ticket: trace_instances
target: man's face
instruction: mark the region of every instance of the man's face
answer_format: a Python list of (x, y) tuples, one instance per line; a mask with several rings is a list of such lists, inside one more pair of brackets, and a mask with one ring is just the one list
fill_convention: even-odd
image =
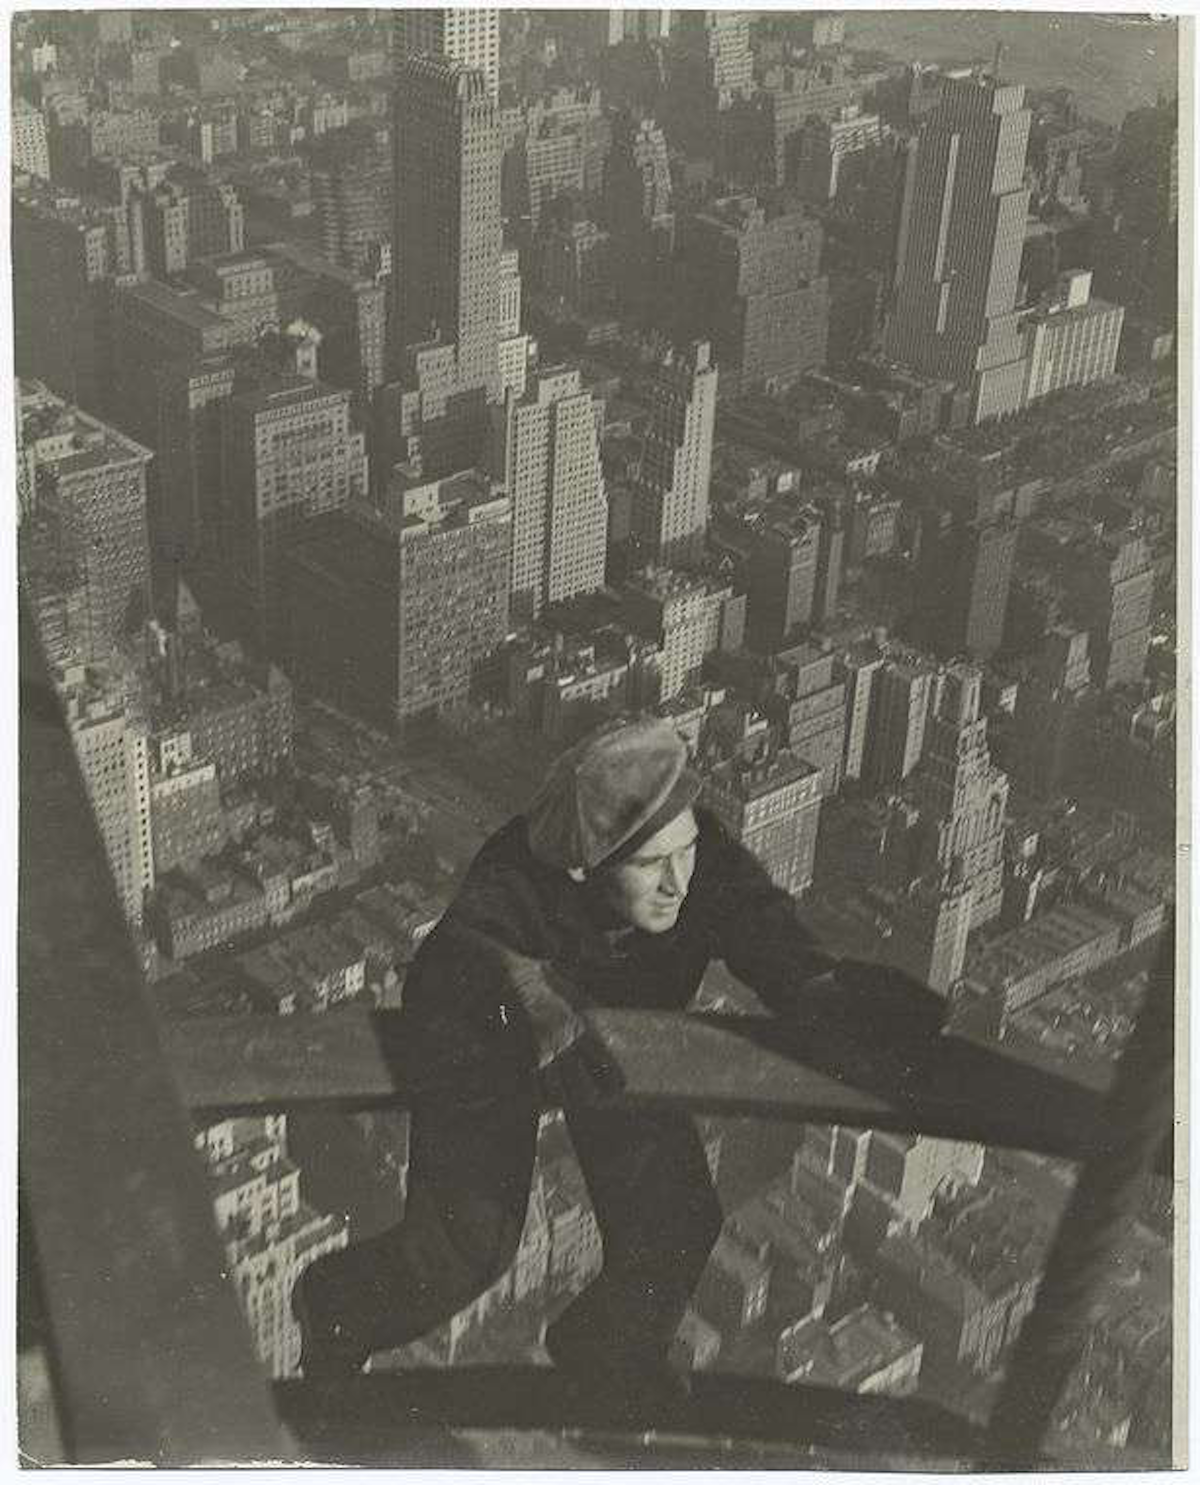
[(698, 830), (694, 812), (689, 807), (643, 843), (632, 857), (601, 873), (597, 879), (602, 886), (607, 901), (623, 922), (648, 933), (663, 933), (674, 927), (694, 871)]

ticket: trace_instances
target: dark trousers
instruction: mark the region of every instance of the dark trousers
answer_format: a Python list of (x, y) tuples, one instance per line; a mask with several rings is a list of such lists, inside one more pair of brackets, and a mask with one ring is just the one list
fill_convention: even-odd
[[(525, 1222), (537, 1141), (538, 1105), (533, 1096), (467, 1107), (443, 1104), (415, 1109), (412, 1118), (408, 1198), (403, 1221), (383, 1233), (317, 1260), (313, 1276), (327, 1307), (350, 1335), (376, 1351), (402, 1345), (434, 1329), (494, 1283), (512, 1264)], [(604, 1270), (566, 1311), (571, 1330), (595, 1350), (598, 1363), (658, 1364), (663, 1360), (720, 1230), (722, 1217), (702, 1146), (690, 1117), (673, 1112), (612, 1110), (590, 1105), (566, 1109), (568, 1127), (592, 1201), (603, 1245)]]

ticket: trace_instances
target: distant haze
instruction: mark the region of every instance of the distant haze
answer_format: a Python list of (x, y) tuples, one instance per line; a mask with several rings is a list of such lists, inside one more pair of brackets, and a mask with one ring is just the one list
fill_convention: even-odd
[(1083, 113), (1116, 126), (1129, 109), (1154, 102), (1159, 93), (1177, 93), (1177, 20), (1083, 14), (966, 10), (944, 11), (892, 11), (852, 11), (847, 14), (846, 42), (858, 48), (878, 50), (898, 59), (965, 65), (977, 60), (991, 61), (997, 41), (1005, 45), (1002, 73), (1013, 81), (1035, 88), (1068, 87), (1078, 96)]

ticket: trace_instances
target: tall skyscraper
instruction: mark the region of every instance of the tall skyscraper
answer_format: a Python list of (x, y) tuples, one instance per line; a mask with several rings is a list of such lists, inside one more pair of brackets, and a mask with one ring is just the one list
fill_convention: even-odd
[(1134, 530), (1103, 535), (1080, 561), (1073, 575), (1073, 605), (1082, 623), (1088, 628), (1093, 682), (1100, 689), (1140, 683), (1144, 673), (1150, 635), (1154, 588), (1154, 574), (1146, 539)]
[(973, 888), (968, 884), (952, 883), (943, 890), (919, 879), (887, 905), (887, 916), (892, 929), (886, 951), (890, 962), (939, 994), (948, 995), (963, 973), (972, 918)]
[(282, 584), (284, 543), (311, 517), (367, 496), (367, 460), (364, 435), (351, 426), (349, 393), (294, 376), (260, 377), (223, 403), (222, 443), (221, 552), (226, 570), (229, 621), (242, 638), (257, 649), (282, 650), (286, 634)]
[(926, 726), (935, 676), (934, 667), (923, 659), (898, 657), (888, 660), (874, 676), (866, 745), (865, 778), (870, 788), (877, 790), (898, 787), (916, 767), (925, 744)]
[(509, 392), (504, 407), (495, 409), (492, 473), (504, 483), (512, 501), (513, 543), (511, 590), (515, 611), (533, 617), (546, 605), (603, 587), (607, 528), (607, 501), (599, 450), (600, 412), (589, 391), (581, 389), (579, 369), (560, 366), (541, 369), (521, 399)]
[(1029, 194), (1023, 178), (1031, 115), (1024, 105), (1024, 89), (983, 75), (945, 79), (941, 100), (910, 147), (900, 229), (893, 302), (883, 344), (888, 357), (926, 375), (947, 378), (972, 389), (976, 422), (1017, 411), (1022, 404), (1025, 370), (1015, 308)]
[(972, 891), (970, 919), (972, 929), (991, 921), (1000, 913), (1003, 889), (1004, 826), (1008, 795), (1008, 777), (992, 764), (987, 741), (987, 720), (979, 715), (982, 673), (972, 665), (952, 665), (937, 676), (937, 702), (927, 726), (924, 752), (913, 779), (920, 812), (920, 866), (940, 894), (961, 887)]
[(389, 246), (393, 223), (391, 171), (385, 149), (381, 148), (374, 129), (359, 125), (325, 134), (313, 147), (311, 176), (312, 196), (323, 255), (332, 262), (357, 272), (379, 271), (391, 258), (382, 249)]
[(764, 513), (764, 519), (752, 529), (744, 570), (747, 593), (747, 644), (763, 653), (770, 653), (785, 644), (794, 631), (812, 623), (817, 590), (817, 574), (822, 524), (820, 513), (812, 505), (796, 508), (782, 504)]
[(70, 735), (126, 920), (134, 928), (142, 925), (146, 895), (154, 886), (148, 743), (145, 728), (129, 713), (119, 687), (81, 668), (68, 673), (61, 693)]
[(845, 719), (845, 687), (841, 678), (834, 675), (835, 656), (803, 643), (779, 656), (785, 667), (788, 678), (785, 689), (768, 698), (763, 709), (779, 729), (783, 741), (792, 753), (820, 770), (823, 796), (834, 794), (840, 787), (843, 774)]
[(694, 10), (679, 10), (672, 19), (671, 38), (670, 82), (666, 98), (669, 135), (674, 146), (689, 154), (714, 159), (719, 146), (719, 119), (736, 101), (749, 95), (753, 82), (753, 56), (750, 44), (749, 16), (745, 12)]
[(705, 657), (720, 646), (723, 635), (726, 603), (732, 598), (732, 590), (711, 581), (665, 568), (650, 567), (631, 575), (621, 590), (623, 611), (634, 630), (652, 639), (659, 649), (660, 702), (671, 701), (698, 675)]
[(360, 505), (322, 518), (305, 531), (288, 554), (289, 635), (292, 671), (325, 698), (389, 730), (467, 700), (477, 667), (501, 645), (508, 631), (511, 532), (510, 503), (502, 488), (471, 469), (438, 481), (392, 481), (382, 511)]
[(722, 198), (678, 219), (674, 306), (676, 336), (681, 340), (709, 339), (725, 385), (741, 388), (788, 386), (803, 373), (823, 366), (828, 349), (829, 280), (820, 270), (823, 230), (817, 219), (780, 204), (745, 196)]
[(1031, 674), (1019, 686), (1014, 718), (1013, 774), (1018, 787), (1035, 798), (1049, 798), (1061, 792), (1073, 762), (1078, 762), (1080, 730), (1086, 719), (1083, 704), (1090, 687), (1090, 664), (1087, 633), (1057, 624), (1048, 632)]
[(667, 303), (675, 229), (667, 138), (654, 120), (623, 112), (614, 120), (612, 144), (604, 164), (604, 215), (611, 235), (613, 259), (613, 281), (620, 307), (630, 316), (652, 323), (661, 322)]
[(457, 380), (461, 387), (484, 387), (494, 394), (498, 377), (497, 354), (498, 282), (502, 249), (501, 186), (501, 138), (496, 104), (483, 74), (452, 60), (412, 54), (400, 62), (397, 70), (393, 150), (395, 221), (393, 240), (393, 369), (399, 375), (404, 348), (436, 338), (457, 348)]
[(394, 62), (398, 78), (405, 59), (421, 55), (457, 62), (483, 74), (490, 98), (495, 102), (499, 91), (499, 13), (496, 9), (456, 7), (422, 9), (405, 7), (397, 10), (393, 18)]
[(873, 684), (876, 676), (883, 664), (883, 657), (874, 645), (860, 643), (838, 658), (833, 674), (844, 685), (845, 717), (843, 778), (856, 781), (862, 778), (865, 764)]
[(78, 587), (82, 604), (77, 648), (82, 661), (104, 660), (117, 642), (146, 617), (150, 601), (150, 557), (147, 521), (147, 474), (152, 452), (103, 423), (49, 394), (42, 385), (22, 383), (24, 461), (32, 492), (31, 506), (21, 524), (19, 559), (23, 580), (32, 580), (35, 567), (39, 570), (38, 586), (44, 587), (50, 563), (71, 574), (71, 584)]
[(114, 411), (111, 400), (112, 361), (110, 310), (114, 280), (133, 269), (128, 218), (121, 206), (75, 197), (34, 176), (16, 183), (12, 197), (12, 252), (15, 373), (44, 380), (53, 390), (90, 412), (107, 417)]
[(701, 557), (708, 523), (713, 440), (715, 427), (718, 372), (711, 362), (708, 342), (697, 342), (685, 353), (671, 353), (657, 369), (650, 387), (651, 415), (643, 447), (640, 479), (632, 510), (632, 528), (641, 554), (647, 561), (685, 567)]
[(919, 643), (947, 657), (965, 653), (979, 660), (987, 660), (1001, 647), (1017, 544), (1017, 525), (1010, 519), (964, 521), (960, 512), (936, 507), (923, 514), (916, 594)]

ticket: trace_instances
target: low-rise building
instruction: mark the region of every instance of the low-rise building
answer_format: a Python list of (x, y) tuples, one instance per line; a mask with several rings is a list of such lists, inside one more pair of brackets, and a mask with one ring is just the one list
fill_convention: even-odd
[(838, 1390), (903, 1396), (912, 1393), (918, 1384), (923, 1352), (922, 1342), (893, 1319), (865, 1303), (830, 1325), (823, 1317), (810, 1317), (781, 1334), (777, 1348), (777, 1372), (786, 1382), (830, 1387)]

